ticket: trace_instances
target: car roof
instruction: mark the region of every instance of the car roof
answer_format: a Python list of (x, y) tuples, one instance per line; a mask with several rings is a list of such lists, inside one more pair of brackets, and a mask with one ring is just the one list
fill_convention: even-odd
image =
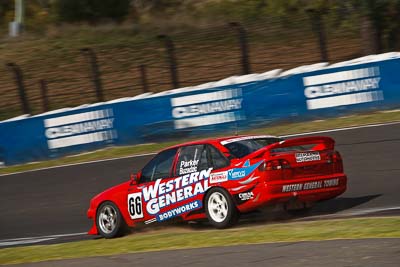
[(232, 141), (232, 142), (249, 139), (260, 138), (276, 138), (276, 136), (268, 135), (237, 135), (233, 136), (219, 137), (214, 138), (210, 138), (193, 141), (183, 143), (172, 146), (165, 149), (163, 150), (165, 150), (173, 148), (178, 148), (184, 146), (200, 144), (209, 143), (216, 143), (220, 144), (225, 141), (227, 142)]

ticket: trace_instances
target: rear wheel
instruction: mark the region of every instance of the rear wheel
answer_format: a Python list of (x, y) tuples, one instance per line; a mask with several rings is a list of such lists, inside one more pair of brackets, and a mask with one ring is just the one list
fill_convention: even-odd
[(114, 203), (108, 201), (101, 204), (98, 210), (96, 218), (96, 222), (99, 234), (106, 238), (113, 238), (121, 235), (125, 232), (126, 226), (125, 222), (118, 208)]
[(214, 227), (219, 228), (225, 228), (230, 226), (236, 223), (239, 217), (239, 214), (235, 206), (231, 197), (228, 192), (220, 188), (216, 187), (210, 190), (205, 199), (205, 204), (206, 214), (209, 221)]

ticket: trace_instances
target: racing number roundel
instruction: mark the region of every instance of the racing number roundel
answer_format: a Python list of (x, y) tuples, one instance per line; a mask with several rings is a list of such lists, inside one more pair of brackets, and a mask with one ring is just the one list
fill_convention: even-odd
[(128, 209), (131, 219), (134, 219), (143, 218), (142, 198), (142, 194), (140, 193), (133, 193), (128, 195)]

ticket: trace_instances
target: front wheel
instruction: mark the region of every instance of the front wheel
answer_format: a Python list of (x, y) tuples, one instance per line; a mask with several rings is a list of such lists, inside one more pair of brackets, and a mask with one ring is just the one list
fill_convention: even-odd
[(108, 201), (103, 203), (102, 203), (98, 210), (96, 218), (96, 222), (98, 231), (102, 237), (106, 238), (112, 238), (120, 236), (124, 233), (125, 229), (125, 222), (118, 208), (114, 203)]
[(211, 189), (207, 195), (205, 199), (205, 204), (206, 214), (209, 221), (213, 226), (220, 229), (225, 228), (231, 226), (236, 223), (239, 217), (239, 214), (235, 206), (231, 197), (228, 192), (220, 188), (216, 187)]

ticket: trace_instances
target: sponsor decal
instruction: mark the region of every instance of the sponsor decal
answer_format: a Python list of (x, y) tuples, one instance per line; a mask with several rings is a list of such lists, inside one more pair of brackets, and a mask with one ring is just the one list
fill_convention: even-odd
[(142, 191), (144, 200), (146, 203), (146, 209), (148, 213), (153, 215), (158, 214), (160, 210), (170, 205), (184, 201), (204, 192), (209, 188), (208, 179), (210, 176), (212, 168), (207, 169), (209, 170), (203, 170), (199, 172), (195, 172), (188, 174), (163, 182), (160, 178), (153, 184), (143, 188)]
[(248, 159), (243, 165), (243, 167), (239, 168), (235, 168), (228, 170), (228, 180), (236, 180), (241, 179), (249, 175), (262, 163), (263, 163), (263, 160), (260, 161), (252, 165), (250, 165), (250, 161)]
[(222, 171), (224, 172), (211, 173), (209, 181), (210, 181), (210, 184), (223, 182), (228, 181), (228, 172), (226, 171)]
[(238, 196), (241, 201), (244, 201), (249, 200), (254, 198), (254, 193), (252, 192), (245, 192), (243, 193), (239, 193)]
[(142, 198), (142, 193), (140, 192), (138, 193), (136, 193), (128, 194), (128, 209), (131, 219), (134, 219), (143, 218)]
[(180, 215), (187, 212), (198, 209), (202, 207), (202, 202), (198, 200), (194, 201), (179, 207), (171, 209), (171, 210), (157, 214), (156, 219), (159, 222), (161, 222), (172, 218)]
[(338, 186), (339, 184), (339, 179), (337, 178), (333, 178), (335, 179), (330, 179), (322, 181), (317, 181), (302, 183), (291, 184), (285, 185), (282, 188), (282, 192), (293, 192), (305, 190), (310, 190), (324, 188)]
[(321, 158), (319, 152), (302, 152), (300, 153), (295, 153), (296, 161), (298, 163), (304, 162), (315, 161), (321, 160)]
[[(143, 218), (143, 207), (151, 215), (155, 217), (144, 222), (147, 224), (152, 223), (156, 221), (161, 222), (180, 215), (184, 213), (198, 209), (202, 207), (201, 201), (194, 201), (185, 203), (199, 194), (202, 194), (210, 187), (209, 184), (227, 181), (230, 179), (234, 180), (242, 178), (252, 173), (264, 160), (251, 165), (249, 160), (244, 163), (242, 168), (237, 168), (221, 172), (211, 173), (212, 168), (207, 169), (186, 174), (176, 178), (166, 180), (158, 179), (153, 184), (143, 187), (141, 193), (128, 194), (128, 206), (130, 215), (132, 219)], [(186, 168), (183, 172), (190, 168), (197, 167), (198, 160), (182, 161), (178, 167)], [(254, 198), (253, 192), (246, 192), (238, 196), (241, 200)], [(167, 208), (171, 205), (178, 205), (182, 203), (179, 207)]]
[(242, 101), (243, 101), (241, 88), (237, 89), (230, 89), (207, 93), (171, 98), (172, 116), (174, 120), (175, 129), (182, 129), (192, 127), (196, 127), (236, 121), (245, 119), (242, 110)]
[(303, 83), (305, 87), (304, 94), (307, 98), (306, 102), (308, 110), (317, 109), (371, 102), (383, 100), (383, 92), (380, 88), (380, 82), (381, 80), (379, 67), (371, 67), (367, 68), (357, 69), (305, 77), (303, 79)]
[(103, 141), (111, 141), (117, 138), (117, 135), (113, 124), (114, 122), (113, 109), (100, 110), (92, 111), (69, 115), (46, 119), (44, 121), (45, 131), (45, 135), (47, 139), (48, 149), (54, 149)]

